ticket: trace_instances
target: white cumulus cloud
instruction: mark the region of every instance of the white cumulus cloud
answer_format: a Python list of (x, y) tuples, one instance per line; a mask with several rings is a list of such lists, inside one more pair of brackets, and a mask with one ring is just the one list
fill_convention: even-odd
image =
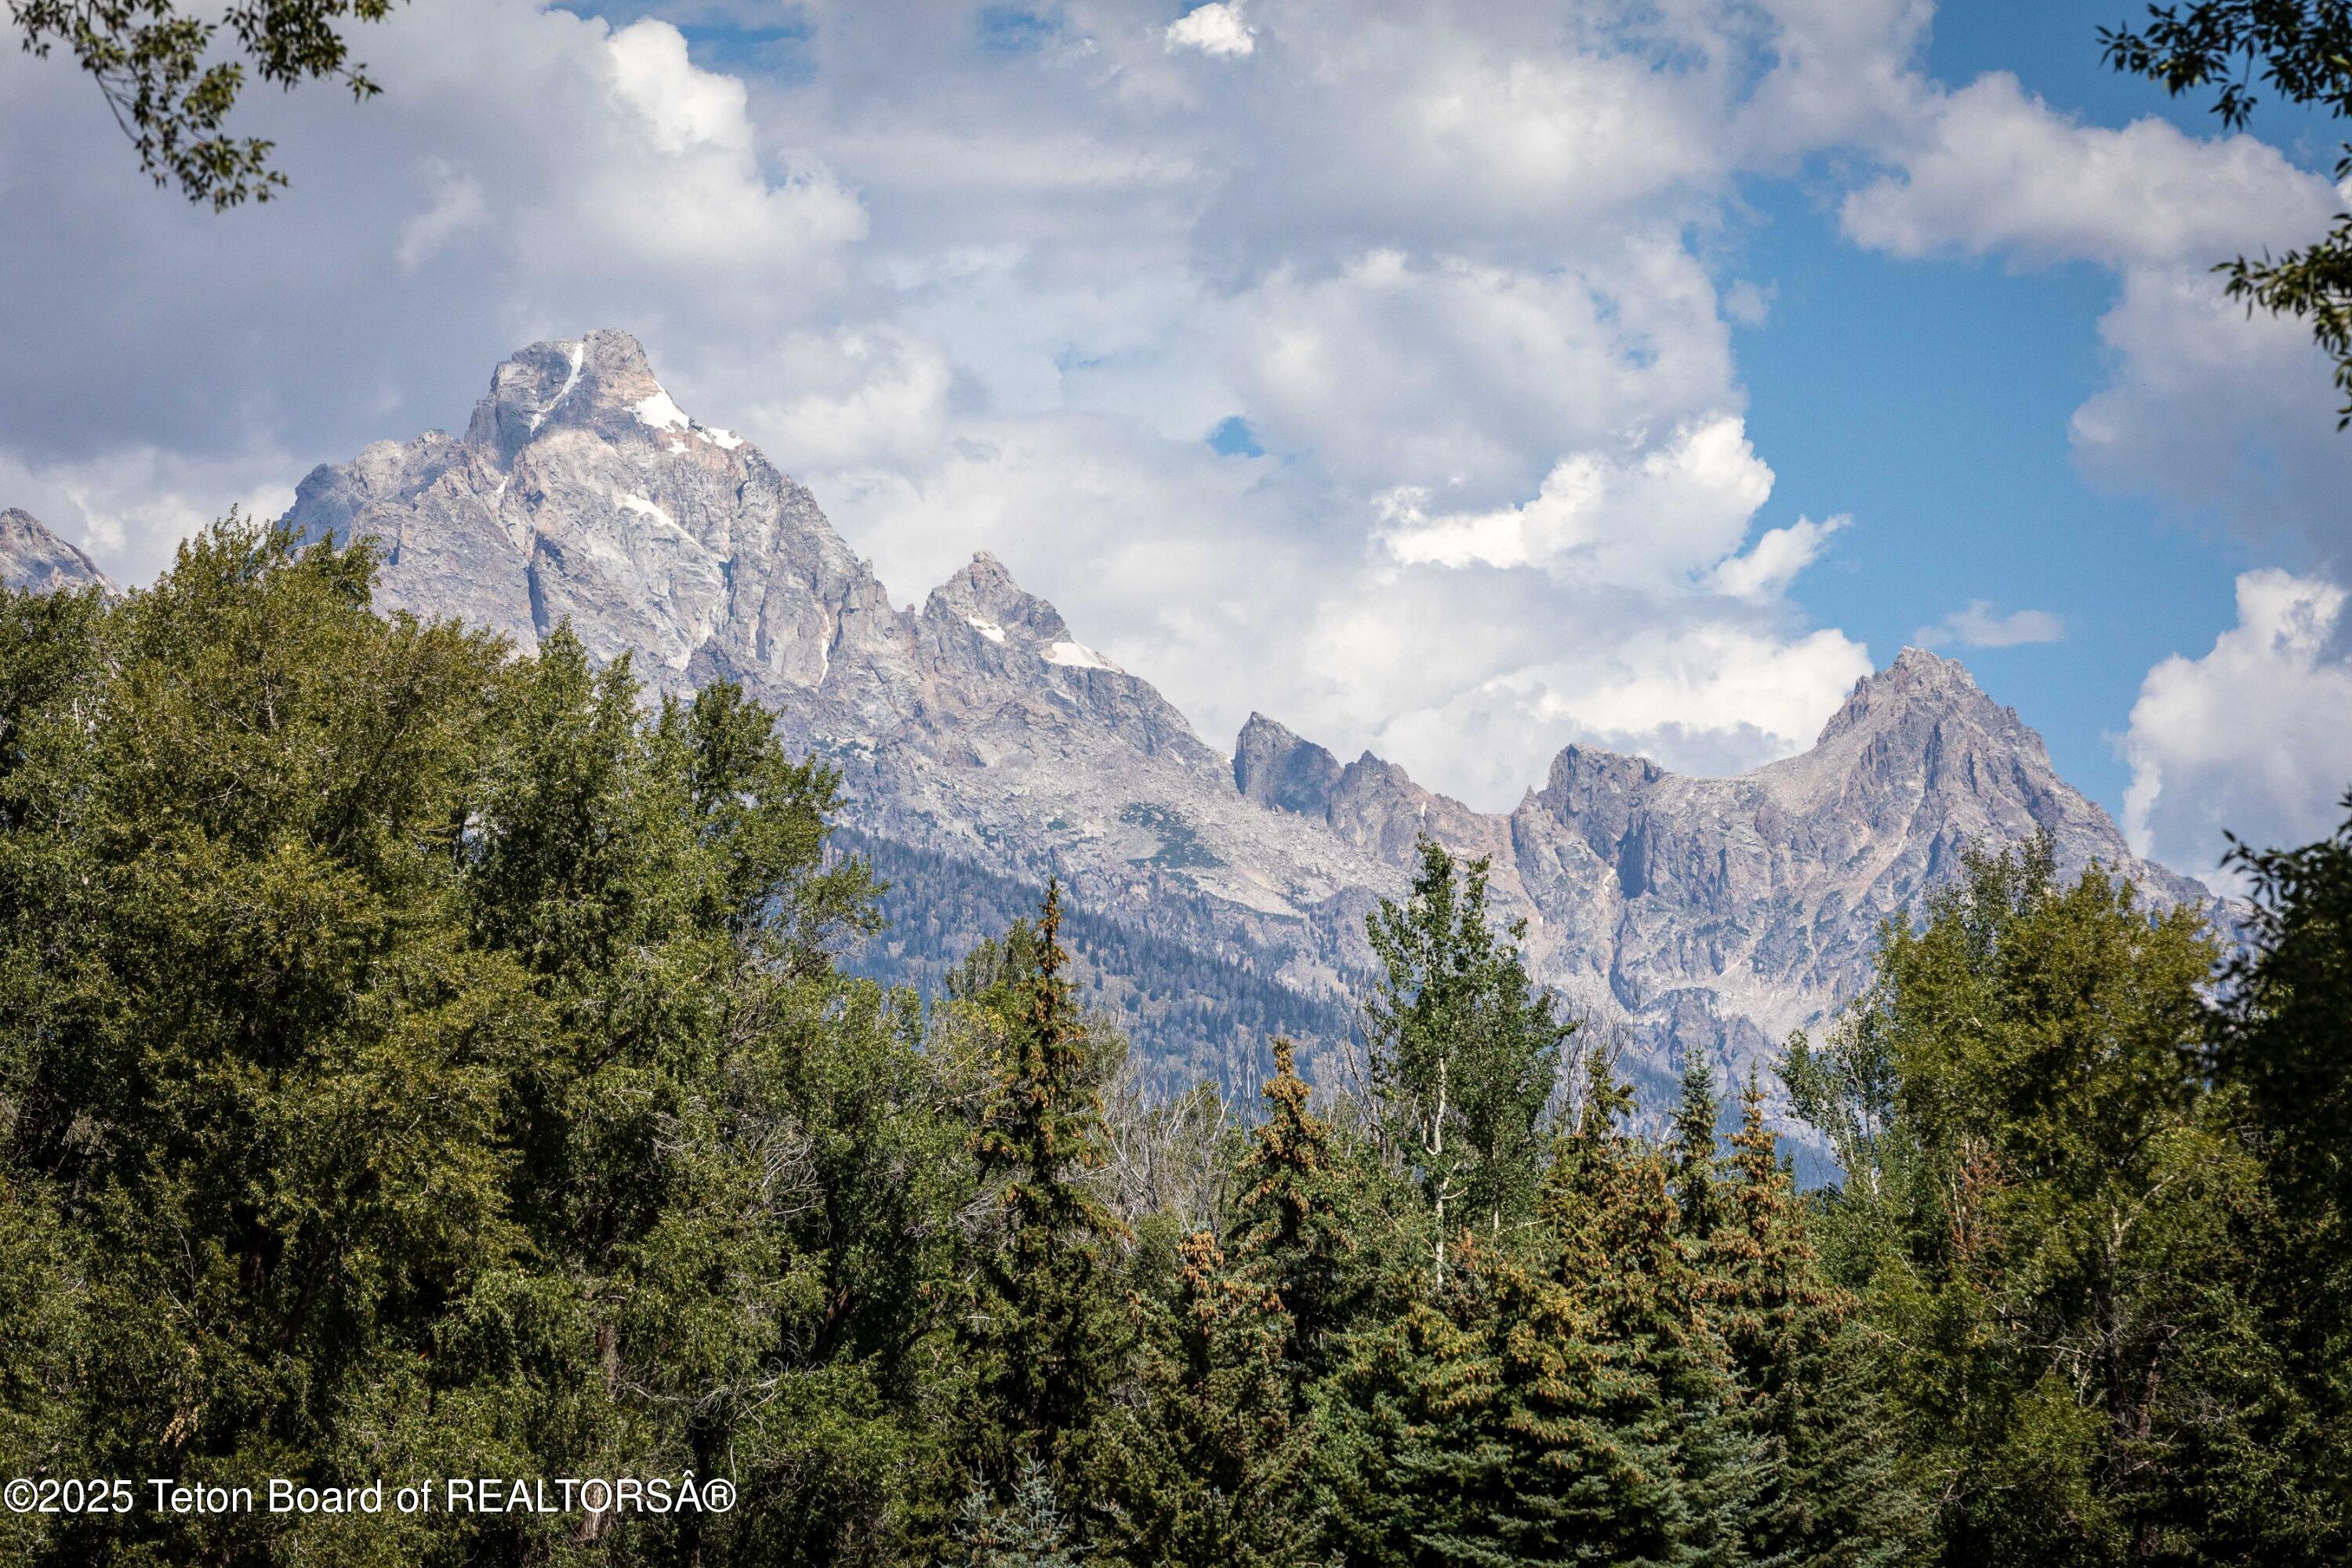
[(2093, 259), (2116, 267), (2165, 260), (2210, 260), (2215, 253), (2294, 238), (2326, 218), (2333, 205), (2327, 182), (2294, 165), (2275, 148), (2246, 133), (2200, 141), (2154, 117), (2112, 130), (2074, 121), (2025, 92), (2014, 76), (1995, 71), (1944, 97), (1927, 113), (1919, 144), (1901, 154), (1897, 169), (1848, 195), (1841, 213), (1845, 230), (1858, 242), (1900, 255), (1919, 256), (1948, 249), (1979, 255), (1998, 251), (2033, 260)]
[(1169, 47), (1193, 47), (1213, 56), (1235, 57), (1250, 55), (1255, 47), (1255, 31), (1244, 22), (1239, 0), (1216, 0), (1195, 8), (1168, 26), (1164, 35)]
[(2154, 117), (2106, 129), (2059, 112), (1998, 71), (1953, 92), (1924, 95), (1915, 124), (1890, 142), (1891, 169), (1848, 195), (1840, 215), (1846, 235), (1864, 246), (1900, 256), (2000, 255), (2017, 266), (2088, 260), (2116, 273), (2119, 296), (2098, 327), (2114, 365), (2110, 381), (2078, 409), (2069, 430), (2079, 462), (2098, 481), (2185, 509), (2213, 509), (2257, 537), (2284, 524), (2336, 545), (2352, 540), (2341, 499), (2352, 482), (2352, 447), (2334, 433), (2327, 366), (2300, 321), (2249, 313), (2223, 294), (2213, 263), (2305, 242), (2322, 232), (2343, 199), (2328, 182), (2250, 134), (2197, 139)]
[(1924, 14), (1912, 0), (1431, 6), (1408, 0), (1097, 0), (1045, 8), (1010, 33), (949, 25), (923, 0), (816, 7), (784, 70), (727, 63), (696, 41), (709, 8), (630, 4), (605, 20), (523, 0), (413, 0), (365, 39), (383, 96), (358, 107), (320, 93), (255, 99), (253, 130), (278, 138), (295, 182), (288, 200), (220, 220), (161, 199), (127, 174), (102, 110), (72, 71), (0, 58), (0, 263), (16, 307), (0, 401), (0, 462), (128, 581), (152, 570), (198, 516), (204, 475), (223, 501), (387, 438), (461, 425), (492, 363), (520, 344), (609, 324), (637, 332), (681, 407), (742, 434), (804, 481), (904, 603), (985, 547), (1063, 607), (1079, 638), (1160, 685), (1214, 740), (1259, 707), (1341, 751), (1381, 749), (1433, 785), (1507, 805), (1568, 740), (1593, 740), (1714, 771), (1802, 747), (1868, 660), (1857, 641), (1813, 623), (1791, 595), (1839, 523), (1772, 514), (1770, 453), (1750, 441), (1731, 327), (1766, 317), (1770, 280), (1723, 278), (1742, 172), (1873, 135), (1914, 100)]
[(1784, 595), (1797, 575), (1818, 558), (1830, 537), (1851, 524), (1850, 515), (1839, 514), (1818, 521), (1801, 517), (1795, 524), (1766, 531), (1746, 552), (1725, 560), (1712, 572), (1712, 584), (1718, 592), (1749, 602), (1769, 603)]
[[(1717, 568), (1733, 552), (1771, 490), (1774, 476), (1747, 439), (1741, 419), (1725, 415), (1684, 426), (1666, 440), (1634, 454), (1580, 453), (1562, 459), (1547, 474), (1536, 497), (1521, 505), (1482, 513), (1428, 514), (1426, 490), (1403, 489), (1382, 498), (1385, 545), (1400, 562), (1446, 565), (1538, 566), (1559, 578), (1628, 587), (1665, 587), (1704, 568)], [(1769, 578), (1759, 571), (1742, 579), (1759, 586)]]
[(2266, 569), (2245, 573), (2237, 580), (2237, 622), (2200, 658), (2174, 656), (2155, 666), (2145, 679), (2122, 745), (2133, 773), (2126, 796), (2126, 828), (2136, 850), (2210, 879), (2223, 858), (2228, 833), (2257, 847), (2304, 843), (2323, 836), (2341, 819), (2337, 805), (2352, 784), (2352, 650), (2346, 647), (2346, 590), (2326, 579)]

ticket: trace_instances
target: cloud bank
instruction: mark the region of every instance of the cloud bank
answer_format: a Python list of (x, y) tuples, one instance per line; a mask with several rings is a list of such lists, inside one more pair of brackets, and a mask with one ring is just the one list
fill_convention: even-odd
[[(2309, 363), (2293, 331), (2250, 331), (2192, 270), (2209, 253), (2295, 232), (2329, 194), (2258, 142), (2077, 125), (1998, 76), (1948, 90), (1918, 70), (1929, 9), (1916, 0), (1443, 7), (1344, 0), (1223, 0), (1186, 9), (1111, 0), (1030, 7), (878, 0), (775, 12), (709, 0), (574, 12), (517, 0), (417, 0), (366, 37), (379, 100), (256, 100), (296, 182), (289, 200), (223, 221), (149, 193), (78, 77), (16, 56), (0, 58), (0, 262), (14, 281), (11, 375), (0, 388), (0, 484), (134, 581), (228, 500), (273, 507), (310, 464), (463, 418), (496, 359), (523, 342), (614, 324), (639, 333), (682, 405), (748, 436), (804, 480), (903, 600), (990, 549), (1122, 666), (1148, 673), (1215, 740), (1257, 707), (1344, 752), (1371, 748), (1479, 805), (1506, 805), (1572, 739), (1634, 750), (1693, 771), (1738, 770), (1802, 747), (1871, 659), (1861, 642), (1804, 613), (1802, 585), (1869, 518), (1794, 516), (1751, 432), (1732, 334), (1769, 316), (1769, 287), (1726, 274), (1745, 184), (1830, 160), (1854, 175), (1837, 221), (1854, 242), (1891, 255), (2090, 260), (2116, 270), (2119, 300), (2101, 325), (2118, 371), (2076, 416), (2074, 443), (2091, 472), (2197, 501), (2257, 473), (2267, 526), (2326, 532), (2342, 452), (2280, 430)], [(1933, 631), (1970, 647), (2045, 640), (2043, 613), (1969, 606)], [(2193, 418), (2202, 387), (2242, 389), (2222, 417)]]

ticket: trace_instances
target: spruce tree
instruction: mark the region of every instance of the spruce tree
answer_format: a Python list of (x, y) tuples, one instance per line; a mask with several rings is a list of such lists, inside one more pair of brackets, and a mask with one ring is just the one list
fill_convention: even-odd
[(1177, 1291), (1166, 1310), (1150, 1301), (1139, 1397), (1101, 1468), (1104, 1486), (1115, 1501), (1106, 1548), (1138, 1568), (1274, 1568), (1303, 1560), (1312, 1531), (1295, 1491), (1307, 1454), (1307, 1429), (1294, 1418), (1286, 1352), (1294, 1329), (1279, 1297), (1254, 1269), (1232, 1268), (1209, 1232), (1195, 1232), (1180, 1245)]
[(1695, 1244), (1705, 1243), (1720, 1218), (1717, 1190), (1717, 1123), (1720, 1110), (1712, 1067), (1703, 1056), (1694, 1056), (1682, 1078), (1682, 1096), (1672, 1122), (1669, 1151), (1673, 1164), (1672, 1190), (1679, 1211), (1679, 1226), (1682, 1234)]
[(1763, 1093), (1752, 1074), (1742, 1094), (1742, 1123), (1732, 1140), (1722, 1222), (1699, 1253), (1710, 1279), (1711, 1309), (1739, 1387), (1742, 1424), (1752, 1444), (1748, 1463), (1753, 1497), (1746, 1534), (1750, 1561), (1758, 1564), (1891, 1564), (1908, 1561), (1923, 1539), (1924, 1507), (1898, 1477), (1893, 1453), (1894, 1431), (1867, 1380), (1853, 1373), (1860, 1356), (1845, 1325), (1853, 1302), (1826, 1278), (1808, 1235), (1804, 1211), (1766, 1120)]
[(1004, 973), (982, 995), (1003, 1029), (993, 1090), (971, 1143), (978, 1181), (994, 1213), (983, 1236), (963, 1338), (976, 1373), (963, 1458), (984, 1484), (1003, 1489), (1034, 1458), (1066, 1500), (1085, 1470), (1094, 1427), (1105, 1412), (1108, 1392), (1125, 1370), (1128, 1336), (1114, 1290), (1117, 1276), (1113, 1245), (1129, 1235), (1089, 1179), (1104, 1164), (1106, 1138), (1097, 1050), (1065, 976), (1067, 956), (1057, 941), (1063, 909), (1058, 884), (1050, 884), (1033, 938), (1006, 943)]
[(1624, 1133), (1617, 1120), (1632, 1103), (1631, 1089), (1598, 1061), (1581, 1124), (1561, 1151), (1543, 1201), (1557, 1248), (1554, 1278), (1588, 1304), (1618, 1393), (1608, 1417), (1624, 1468), (1606, 1527), (1619, 1531), (1619, 1559), (1720, 1564), (1738, 1562), (1753, 1483), (1753, 1445), (1735, 1413), (1736, 1385), (1712, 1315), (1714, 1291), (1680, 1232), (1668, 1153)]
[(1434, 1281), (1424, 1269), (1392, 1282), (1383, 1302), (1346, 1341), (1347, 1354), (1321, 1394), (1314, 1501), (1329, 1559), (1366, 1568), (1395, 1568), (1479, 1560), (1473, 1546), (1511, 1502), (1510, 1449), (1496, 1436), (1500, 1372), (1495, 1350), (1496, 1308), (1475, 1232), (1455, 1248), (1454, 1268)]
[(1269, 1110), (1235, 1172), (1241, 1186), (1232, 1236), (1236, 1258), (1279, 1298), (1291, 1323), (1286, 1345), (1296, 1394), (1303, 1400), (1307, 1384), (1328, 1369), (1333, 1341), (1350, 1321), (1368, 1287), (1362, 1250), (1352, 1234), (1346, 1212), (1350, 1197), (1330, 1126), (1308, 1109), (1309, 1087), (1295, 1071), (1293, 1044), (1278, 1038), (1274, 1046), (1276, 1072), (1262, 1090)]
[(1740, 1561), (1748, 1442), (1737, 1419), (1725, 1353), (1707, 1320), (1700, 1280), (1677, 1234), (1666, 1159), (1617, 1126), (1629, 1091), (1599, 1068), (1582, 1116), (1548, 1169), (1535, 1235), (1498, 1245), (1468, 1232), (1444, 1279), (1413, 1294), (1389, 1323), (1354, 1337), (1328, 1412), (1335, 1434), (1324, 1473), (1326, 1513), (1346, 1561), (1389, 1563), (1732, 1563)]

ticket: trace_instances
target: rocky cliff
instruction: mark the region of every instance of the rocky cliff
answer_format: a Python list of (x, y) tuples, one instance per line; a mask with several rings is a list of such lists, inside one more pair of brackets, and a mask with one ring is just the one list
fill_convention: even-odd
[(11, 508), (0, 511), (0, 586), (42, 593), (95, 585), (111, 587), (110, 582), (85, 552), (57, 536), (39, 521), (22, 510)]
[(1360, 919), (1378, 898), (1401, 891), (1419, 833), (1492, 861), (1497, 904), (1525, 920), (1536, 971), (1585, 1013), (1629, 1020), (1652, 1067), (1704, 1050), (1735, 1074), (1849, 996), (1866, 974), (1875, 926), (1953, 870), (1962, 846), (2049, 831), (2068, 867), (2099, 859), (2166, 900), (2204, 900), (2199, 886), (2134, 858), (2105, 814), (2056, 777), (2038, 735), (1983, 694), (1958, 664), (1914, 649), (1859, 685), (1809, 752), (1731, 779), (1681, 778), (1641, 759), (1570, 746), (1511, 813), (1473, 812), (1369, 753), (1350, 763), (1255, 714), (1228, 757), (1204, 742), (1148, 681), (1105, 658), (991, 556), (980, 555), (915, 609), (898, 609), (804, 489), (745, 441), (679, 410), (625, 333), (528, 347), (499, 368), (464, 433), (380, 444), (304, 479), (289, 519), (309, 535), (381, 539), (384, 603), (493, 626), (527, 649), (564, 619), (600, 658), (628, 653), (656, 689), (735, 679), (775, 708), (789, 736), (840, 764), (858, 831), (1025, 879), (1058, 872), (1079, 901), (1108, 917), (1307, 994), (1342, 993), (1365, 961)]

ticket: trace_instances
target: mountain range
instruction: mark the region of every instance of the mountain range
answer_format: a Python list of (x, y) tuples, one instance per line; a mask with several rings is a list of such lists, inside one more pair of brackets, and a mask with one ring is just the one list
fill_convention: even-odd
[[(1769, 1060), (1790, 1029), (1818, 1026), (1866, 980), (1878, 927), (1957, 870), (1963, 847), (2048, 832), (2065, 870), (2097, 860), (2163, 902), (2213, 903), (2204, 887), (2134, 856), (2106, 814), (2058, 776), (2038, 735), (1952, 661), (1916, 648), (1859, 682), (1808, 752), (1727, 779), (1676, 775), (1643, 758), (1570, 745), (1510, 812), (1482, 812), (1427, 789), (1370, 752), (1350, 762), (1255, 713), (1227, 750), (1207, 743), (1150, 683), (1095, 649), (994, 557), (981, 553), (916, 607), (898, 608), (803, 487), (742, 438), (678, 408), (629, 334), (604, 331), (525, 348), (499, 366), (464, 433), (380, 442), (303, 479), (287, 520), (309, 539), (376, 537), (384, 552), (380, 604), (493, 626), (526, 650), (563, 620), (600, 659), (628, 654), (652, 689), (673, 693), (730, 679), (772, 707), (789, 741), (841, 768), (851, 838), (895, 875), (894, 932), (863, 961), (886, 978), (933, 979), (946, 901), (1061, 877), (1095, 934), (1079, 942), (1105, 1003), (1124, 1015), (1142, 1053), (1182, 1072), (1225, 1071), (1255, 1051), (1257, 1027), (1286, 1027), (1328, 1048), (1368, 970), (1364, 914), (1407, 887), (1420, 834), (1490, 862), (1495, 907), (1520, 920), (1530, 966), (1578, 1015), (1626, 1026), (1631, 1063), (1654, 1082), (1698, 1052), (1735, 1077)], [(99, 579), (89, 559), (15, 510), (0, 514), (0, 574), (13, 585), (63, 586)], [(1246, 1011), (1208, 1024), (1120, 963), (1185, 970)]]

